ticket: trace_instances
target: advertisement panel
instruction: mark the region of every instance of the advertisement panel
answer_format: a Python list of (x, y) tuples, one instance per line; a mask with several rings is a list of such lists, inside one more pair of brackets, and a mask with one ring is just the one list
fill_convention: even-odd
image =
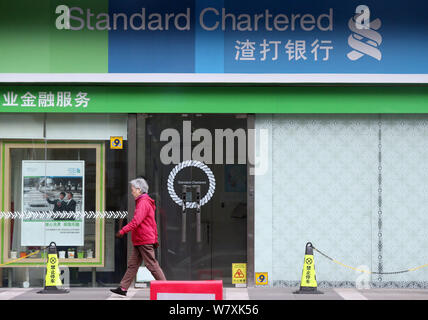
[(84, 194), (85, 178), (84, 161), (31, 161), (23, 160), (22, 165), (22, 208), (26, 216), (22, 219), (21, 232), (21, 246), (44, 246), (53, 241), (58, 246), (84, 246), (84, 215), (79, 213), (84, 213)]

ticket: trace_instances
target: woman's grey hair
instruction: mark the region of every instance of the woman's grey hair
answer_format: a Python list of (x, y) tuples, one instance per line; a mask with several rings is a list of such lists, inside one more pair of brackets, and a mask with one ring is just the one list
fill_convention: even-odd
[(142, 178), (138, 178), (129, 182), (131, 185), (132, 186), (137, 189), (140, 189), (142, 193), (147, 193), (149, 188), (147, 182)]

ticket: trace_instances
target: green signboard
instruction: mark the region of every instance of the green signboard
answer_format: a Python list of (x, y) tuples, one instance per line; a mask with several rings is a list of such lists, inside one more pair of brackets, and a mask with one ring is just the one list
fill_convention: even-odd
[(381, 87), (325, 87), (319, 86), (309, 87), (261, 87), (226, 86), (218, 87), (188, 86), (162, 87), (150, 86), (0, 86), (0, 112), (29, 112), (90, 113), (428, 113), (428, 86), (410, 87), (401, 86)]

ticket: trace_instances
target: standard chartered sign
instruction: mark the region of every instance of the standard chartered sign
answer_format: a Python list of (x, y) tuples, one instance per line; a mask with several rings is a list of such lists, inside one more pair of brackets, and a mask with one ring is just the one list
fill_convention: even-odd
[[(260, 4), (246, 7), (229, 4), (195, 7), (189, 8), (187, 4), (171, 6), (167, 3), (146, 7), (131, 2), (124, 4), (113, 1), (108, 12), (101, 12), (88, 8), (61, 6), (56, 7), (56, 28), (76, 31), (83, 30), (109, 31), (109, 49), (114, 53), (109, 62), (109, 72), (151, 73), (162, 73), (163, 67), (167, 73), (186, 73), (184, 65), (188, 65), (190, 73), (203, 73), (204, 69), (212, 73), (340, 73), (347, 69), (355, 69), (355, 73), (367, 72), (380, 73), (377, 65), (366, 64), (368, 71), (358, 67), (358, 61), (376, 63), (382, 59), (381, 45), (382, 37), (379, 31), (382, 25), (380, 18), (372, 19), (372, 14), (379, 14), (378, 10), (373, 10), (365, 5), (347, 6), (346, 11), (339, 7), (339, 2), (323, 6), (298, 3), (298, 4), (269, 7), (268, 1), (264, 8)], [(135, 60), (136, 55), (129, 52), (138, 49), (140, 59)], [(166, 56), (172, 46), (176, 48), (173, 55)], [(151, 36), (151, 32), (156, 32), (156, 37)], [(130, 50), (125, 49), (128, 43)], [(126, 31), (131, 33), (125, 37)], [(132, 43), (127, 41), (132, 38)]]
[[(56, 12), (59, 15), (56, 20), (56, 25), (57, 29), (63, 29), (80, 30), (84, 29), (93, 30), (116, 30), (120, 29), (124, 30), (145, 31), (167, 31), (171, 30), (188, 31), (191, 29), (191, 8), (186, 8), (184, 12), (152, 12), (145, 8), (141, 8), (141, 11), (130, 14), (122, 13), (100, 13), (95, 15), (89, 7), (85, 10), (79, 7), (69, 7), (62, 5), (57, 7)], [(321, 31), (333, 31), (333, 9), (329, 8), (327, 12), (317, 15), (318, 16), (308, 13), (283, 13), (273, 14), (268, 8), (261, 12), (252, 14), (242, 13), (238, 14), (227, 11), (224, 7), (220, 10), (212, 7), (207, 7), (200, 12), (198, 21), (201, 28), (206, 31), (214, 31), (220, 29), (223, 31), (258, 31), (262, 28), (267, 31), (284, 31), (288, 30), (293, 31), (297, 30), (310, 31), (317, 29)]]
[[(80, 82), (171, 83), (410, 83), (428, 83), (428, 65), (425, 60), (428, 47), (424, 32), (428, 27), (428, 1), (408, 0), (406, 4), (407, 11), (403, 16), (402, 3), (397, 0), (390, 0), (387, 7), (380, 1), (372, 1), (364, 5), (358, 0), (339, 1), (252, 0), (198, 1), (100, 0), (95, 2), (75, 4), (67, 1), (52, 9), (43, 22), (46, 26), (21, 34), (5, 49), (11, 57), (20, 49), (15, 43), (26, 43), (33, 34), (41, 37), (50, 26), (54, 35), (45, 51), (38, 50), (37, 74), (31, 72), (31, 68), (8, 59), (3, 68), (12, 73), (3, 75), (4, 82), (17, 72), (30, 73), (31, 77), (21, 77), (27, 82), (37, 82), (41, 79), (58, 79)], [(88, 48), (95, 55), (81, 53), (64, 57), (83, 43), (91, 44)], [(66, 69), (60, 63), (45, 64), (50, 59), (61, 61), (63, 53)], [(402, 45), (400, 34), (406, 34), (406, 46)], [(63, 71), (75, 73), (72, 77), (61, 76)], [(52, 74), (50, 78), (43, 73)]]
[[(186, 160), (176, 165), (170, 173), (168, 177), (167, 186), (170, 197), (172, 198), (174, 202), (181, 206), (183, 205), (183, 200), (177, 195), (175, 191), (174, 184), (175, 179), (178, 172), (185, 168), (190, 167), (198, 168), (203, 171), (206, 175), (209, 183), (208, 190), (205, 196), (201, 199), (200, 204), (202, 206), (206, 204), (212, 197), (215, 191), (216, 184), (214, 175), (210, 168), (202, 162), (194, 160)], [(186, 202), (186, 208), (196, 208), (199, 204), (195, 202)]]
[(352, 61), (358, 60), (364, 56), (369, 56), (380, 61), (382, 58), (382, 54), (379, 48), (382, 42), (382, 35), (376, 31), (380, 29), (382, 24), (380, 18), (370, 21), (370, 12), (369, 8), (365, 6), (361, 6), (360, 16), (359, 14), (349, 20), (348, 25), (352, 33), (348, 39), (348, 44), (353, 50), (346, 55)]
[[(228, 28), (233, 31), (259, 31), (263, 26), (265, 31), (284, 31), (289, 30), (293, 31), (297, 30), (310, 31), (317, 29), (321, 31), (331, 31), (333, 28), (333, 8), (329, 9), (328, 13), (320, 15), (316, 17), (310, 13), (302, 14), (293, 13), (288, 15), (283, 13), (273, 15), (268, 8), (263, 12), (250, 15), (245, 13), (237, 15), (232, 13), (228, 13), (224, 7), (220, 11), (214, 8), (205, 8), (199, 16), (199, 22), (201, 27), (205, 30), (212, 31), (220, 29), (225, 32)], [(207, 15), (211, 15), (215, 17), (215, 22), (210, 25), (205, 21)]]

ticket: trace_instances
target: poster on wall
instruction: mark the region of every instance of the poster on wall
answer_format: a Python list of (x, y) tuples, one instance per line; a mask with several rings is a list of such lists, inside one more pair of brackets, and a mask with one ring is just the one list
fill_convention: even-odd
[(35, 161), (23, 160), (22, 165), (22, 200), (21, 207), (26, 216), (22, 221), (21, 232), (21, 246), (44, 246), (53, 241), (58, 246), (84, 246), (84, 192), (85, 180), (84, 171), (85, 165), (84, 161)]

